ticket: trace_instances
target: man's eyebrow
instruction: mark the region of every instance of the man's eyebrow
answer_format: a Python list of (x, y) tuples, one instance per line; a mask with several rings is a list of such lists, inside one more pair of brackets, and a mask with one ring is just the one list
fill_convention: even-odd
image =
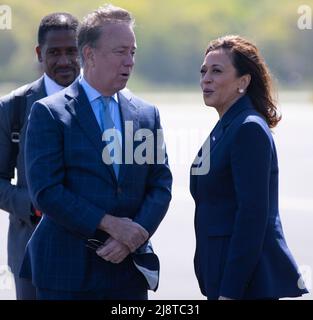
[[(114, 48), (117, 49), (127, 49), (130, 47), (125, 45), (121, 45)], [(133, 46), (132, 49), (137, 49), (137, 47), (135, 46)]]
[(65, 47), (61, 46), (52, 46), (47, 48), (47, 50), (54, 49), (60, 49), (65, 48), (69, 49), (67, 48), (72, 49), (77, 49), (77, 47), (73, 45), (74, 46), (63, 46)]

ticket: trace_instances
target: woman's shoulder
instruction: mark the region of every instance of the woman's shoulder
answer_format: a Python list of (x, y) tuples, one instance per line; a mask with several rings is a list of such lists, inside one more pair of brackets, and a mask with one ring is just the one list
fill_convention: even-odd
[(263, 116), (257, 112), (253, 112), (251, 113), (246, 115), (242, 120), (241, 126), (244, 126), (250, 124), (250, 126), (255, 127), (260, 127), (267, 133), (271, 135), (269, 126)]
[(234, 141), (241, 140), (249, 140), (252, 144), (260, 142), (264, 143), (267, 141), (268, 144), (271, 145), (274, 143), (271, 131), (264, 117), (257, 112), (252, 111), (242, 116), (241, 121), (240, 120), (236, 129), (236, 133), (234, 135)]
[(232, 131), (237, 131), (248, 127), (252, 129), (252, 131), (254, 127), (257, 131), (257, 129), (261, 129), (270, 136), (271, 136), (271, 132), (269, 127), (264, 117), (258, 112), (253, 108), (247, 108), (241, 112), (235, 117), (231, 123), (230, 128), (232, 128), (231, 132)]

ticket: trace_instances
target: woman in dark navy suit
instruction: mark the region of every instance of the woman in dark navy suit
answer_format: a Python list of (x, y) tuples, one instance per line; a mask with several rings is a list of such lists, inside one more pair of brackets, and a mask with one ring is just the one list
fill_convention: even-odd
[[(194, 261), (196, 274), (201, 291), (209, 299), (275, 299), (300, 296), (307, 292), (297, 266), (286, 244), (279, 215), (278, 202), (278, 166), (276, 150), (270, 129), (276, 126), (280, 119), (273, 99), (269, 72), (257, 48), (248, 41), (238, 36), (227, 36), (213, 41), (209, 44), (201, 70), (201, 85), (205, 105), (214, 107), (219, 115), (219, 120), (212, 131), (206, 144), (201, 149), (197, 158), (203, 161), (194, 163), (191, 170), (190, 187), (196, 206), (195, 216), (196, 248)], [(210, 159), (208, 170), (200, 170), (206, 159)]]

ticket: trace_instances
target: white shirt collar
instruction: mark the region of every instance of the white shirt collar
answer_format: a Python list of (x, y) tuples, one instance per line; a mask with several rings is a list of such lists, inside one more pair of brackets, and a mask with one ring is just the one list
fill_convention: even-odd
[(58, 84), (53, 80), (45, 73), (44, 74), (44, 83), (47, 95), (49, 96), (60, 91), (66, 88)]
[[(90, 103), (99, 98), (102, 94), (90, 85), (84, 77), (83, 75), (82, 75), (79, 80), (80, 83), (83, 87), (85, 91), (87, 96)], [(111, 96), (115, 101), (116, 102), (118, 103), (118, 97), (116, 92), (115, 94)]]

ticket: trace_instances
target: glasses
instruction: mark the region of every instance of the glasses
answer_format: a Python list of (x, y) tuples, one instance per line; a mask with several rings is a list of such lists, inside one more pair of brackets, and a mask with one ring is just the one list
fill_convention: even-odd
[(87, 239), (86, 247), (91, 249), (95, 251), (99, 248), (104, 245), (104, 243), (96, 239)]

